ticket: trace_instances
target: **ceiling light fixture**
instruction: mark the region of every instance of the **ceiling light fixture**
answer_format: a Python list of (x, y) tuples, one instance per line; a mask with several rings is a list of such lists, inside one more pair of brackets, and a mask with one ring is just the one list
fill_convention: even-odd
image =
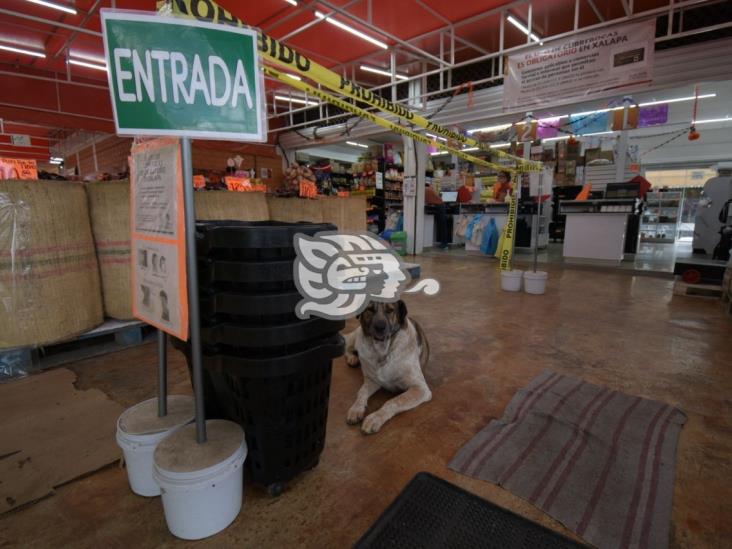
[(469, 130), (466, 133), (471, 134), (481, 132), (499, 131), (510, 127), (514, 124), (506, 123), (508, 124), (503, 124), (486, 127)]
[(91, 63), (74, 59), (68, 59), (69, 64), (97, 70), (107, 72), (107, 67), (102, 65), (98, 65)]
[(728, 116), (724, 118), (722, 118), (699, 120), (695, 121), (695, 124), (716, 123), (723, 122), (732, 122), (732, 118), (730, 118), (728, 114)]
[(287, 73), (285, 73), (286, 76), (294, 80), (300, 81), (303, 79), (299, 76)]
[(469, 147), (468, 148), (464, 148), (463, 147), (462, 152), (476, 151), (479, 150), (479, 147)]
[(511, 143), (507, 142), (505, 143), (498, 143), (490, 145), (490, 148), (494, 148), (496, 149), (503, 148), (507, 148), (511, 146)]
[[(651, 106), (661, 104), (692, 101), (698, 98), (694, 96), (689, 96), (687, 97), (683, 97), (672, 99), (663, 100), (659, 100), (648, 102), (640, 103), (639, 105), (640, 107)], [(714, 93), (699, 95), (698, 99), (714, 98), (718, 94)]]
[(449, 152), (445, 151), (440, 151), (438, 152), (434, 152), (430, 153), (432, 157), (433, 156), (436, 156), (450, 154)]
[(572, 136), (568, 135), (554, 137), (543, 139), (542, 138), (542, 142), (547, 142), (563, 140), (569, 139)]
[(316, 11), (315, 16), (320, 19), (324, 20), (331, 24), (365, 40), (383, 49), (388, 49), (388, 45), (368, 35), (337, 20), (331, 15), (326, 16), (321, 11)]
[(531, 40), (533, 40), (543, 46), (543, 43), (539, 37), (535, 34), (530, 32), (526, 25), (525, 25), (511, 15), (508, 15), (507, 18), (508, 21), (525, 34), (530, 37)]
[(42, 58), (46, 57), (45, 53), (31, 50), (3, 45), (0, 44), (0, 50), (12, 52)]
[(288, 3), (294, 6), (298, 6), (298, 2), (295, 0), (284, 0)]
[(65, 5), (47, 1), (45, 0), (26, 0), (27, 2), (47, 7), (68, 13), (73, 15), (77, 15), (77, 10), (70, 6)]
[(316, 106), (319, 104), (316, 102), (307, 100), (294, 97), (290, 97), (279, 95), (274, 95), (275, 100), (295, 103), (302, 104), (309, 106)]
[(439, 140), (445, 142), (447, 142), (447, 139), (443, 137), (437, 136), (433, 134), (429, 133), (425, 133), (425, 135), (434, 139)]
[[(391, 72), (381, 69), (365, 65), (360, 65), (361, 70), (382, 75), (386, 76), (391, 77)], [(396, 79), (404, 80), (408, 80), (407, 76), (397, 73), (395, 75)]]
[(363, 144), (355, 142), (350, 141), (346, 141), (346, 144), (357, 147), (364, 148), (369, 148), (368, 145)]

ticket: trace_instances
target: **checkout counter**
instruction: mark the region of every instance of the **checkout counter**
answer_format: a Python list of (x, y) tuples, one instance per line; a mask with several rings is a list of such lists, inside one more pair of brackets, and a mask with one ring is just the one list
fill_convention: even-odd
[(639, 237), (639, 227), (641, 204), (638, 184), (619, 183), (607, 185), (603, 198), (592, 198), (585, 200), (562, 200), (559, 204), (559, 214), (566, 216), (564, 235), (563, 257), (570, 262), (618, 264), (636, 253)]
[[(491, 218), (495, 220), (497, 228), (500, 233), (507, 220), (509, 207), (508, 203), (457, 203), (445, 202), (448, 225), (449, 244), (464, 243), (466, 251), (479, 251), (480, 247), (454, 234), (454, 227), (457, 227), (460, 217), (466, 215), (472, 218), (476, 214), (484, 215), (484, 223), (488, 223)], [(537, 247), (541, 249), (546, 247), (548, 243), (548, 218), (545, 214), (539, 219), (537, 203), (519, 203), (517, 218), (516, 239), (515, 246), (518, 251), (532, 249), (534, 239), (538, 238)], [(424, 247), (437, 246), (439, 242), (435, 220), (434, 206), (426, 205), (424, 215)], [(538, 236), (534, 228), (537, 223), (539, 227)], [(548, 210), (546, 203), (543, 209)]]

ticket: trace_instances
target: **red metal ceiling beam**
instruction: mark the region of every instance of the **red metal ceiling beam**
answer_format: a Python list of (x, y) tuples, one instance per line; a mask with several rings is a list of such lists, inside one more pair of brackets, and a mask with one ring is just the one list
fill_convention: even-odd
[(6, 118), (31, 123), (44, 124), (59, 128), (76, 129), (80, 129), (110, 133), (115, 133), (114, 121), (110, 120), (107, 121), (94, 118), (83, 117), (68, 113), (48, 112), (36, 110), (32, 108), (25, 108), (14, 106), (8, 106), (0, 105), (0, 118)]

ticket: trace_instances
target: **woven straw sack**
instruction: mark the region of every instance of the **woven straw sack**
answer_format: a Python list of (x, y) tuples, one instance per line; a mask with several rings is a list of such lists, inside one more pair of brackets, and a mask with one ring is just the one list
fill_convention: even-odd
[(342, 232), (363, 232), (367, 231), (366, 214), (367, 205), (365, 196), (355, 196), (351, 197), (331, 197), (320, 199), (323, 218), (323, 222), (332, 223)]
[(293, 197), (289, 198), (281, 197), (269, 197), (267, 200), (271, 220), (291, 223), (292, 222), (306, 221), (318, 223), (323, 222), (322, 199), (309, 199)]
[(122, 181), (110, 181), (92, 182), (87, 185), (91, 222), (100, 269), (105, 316), (121, 320), (133, 319), (131, 302), (130, 257), (130, 189), (129, 180)]
[(258, 192), (199, 191), (195, 193), (196, 220), (228, 220), (251, 221), (265, 221), (269, 219), (269, 208), (264, 193)]
[(2, 180), (0, 184), (0, 348), (22, 346), (43, 345), (70, 339), (103, 323), (103, 313), (99, 271), (92, 234), (85, 190), (81, 183), (37, 180)]

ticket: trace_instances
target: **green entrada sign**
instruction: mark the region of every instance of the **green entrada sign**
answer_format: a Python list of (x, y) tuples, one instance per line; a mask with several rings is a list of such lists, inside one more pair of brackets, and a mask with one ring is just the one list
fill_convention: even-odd
[(121, 135), (167, 135), (247, 141), (265, 141), (267, 136), (266, 117), (260, 79), (256, 31), (175, 18), (106, 9), (101, 12), (109, 82), (117, 132)]

